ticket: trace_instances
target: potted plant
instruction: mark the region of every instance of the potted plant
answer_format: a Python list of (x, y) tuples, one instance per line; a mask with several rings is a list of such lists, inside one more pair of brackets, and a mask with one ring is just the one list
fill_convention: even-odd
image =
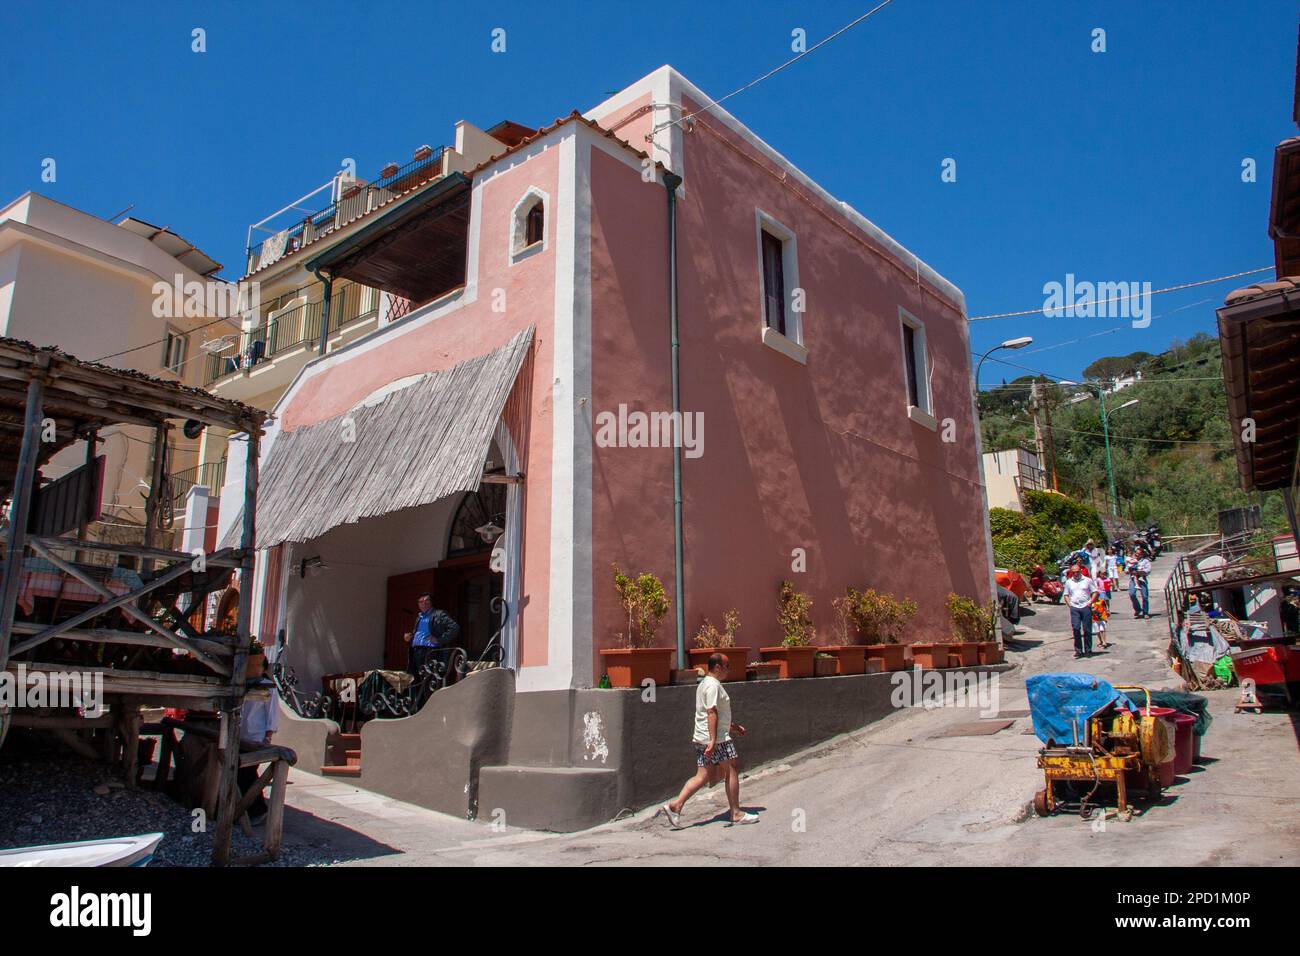
[(822, 677), (837, 676), (839, 661), (837, 657), (820, 649), (815, 653), (813, 662), (814, 668), (813, 677)]
[(952, 647), (952, 653), (959, 656), (960, 667), (977, 666), (980, 662), (980, 644), (985, 643), (990, 631), (991, 625), (986, 609), (973, 599), (950, 593), (947, 599), (947, 607), (952, 626), (952, 632), (955, 642)]
[(793, 583), (784, 580), (781, 585), (778, 609), (778, 621), (784, 637), (780, 646), (759, 648), (763, 659), (780, 662), (782, 679), (813, 676), (813, 657), (817, 650), (812, 644), (815, 632), (810, 615), (812, 601), (807, 596), (794, 590)]
[(855, 604), (860, 596), (855, 588), (849, 587), (846, 594), (831, 601), (836, 620), (836, 630), (840, 643), (821, 646), (818, 651), (819, 655), (831, 656), (836, 662), (836, 673), (840, 675), (861, 674), (866, 671), (865, 656), (865, 648), (860, 644), (850, 642), (850, 629), (853, 625)]
[(254, 637), (251, 641), (245, 667), (245, 682), (259, 680), (265, 675), (266, 659), (264, 647), (258, 639)]
[(729, 680), (739, 681), (745, 679), (749, 647), (736, 645), (736, 636), (740, 623), (739, 613), (735, 608), (724, 611), (723, 620), (724, 626), (720, 632), (706, 617), (694, 640), (694, 647), (687, 649), (691, 666), (707, 668), (708, 658), (714, 653), (721, 652), (727, 654), (730, 664)]
[(664, 686), (670, 683), (675, 649), (654, 646), (655, 633), (671, 605), (662, 583), (653, 573), (645, 572), (634, 578), (626, 574), (615, 563), (613, 567), (614, 583), (622, 606), (627, 615), (627, 632), (618, 636), (624, 646), (600, 650), (610, 684), (616, 688), (640, 687), (646, 677)]
[(917, 612), (917, 604), (909, 599), (899, 600), (889, 593), (868, 589), (860, 593), (850, 587), (852, 622), (866, 645), (865, 653), (867, 660), (879, 660), (883, 671), (897, 671), (905, 668), (905, 649), (899, 639), (907, 623)]

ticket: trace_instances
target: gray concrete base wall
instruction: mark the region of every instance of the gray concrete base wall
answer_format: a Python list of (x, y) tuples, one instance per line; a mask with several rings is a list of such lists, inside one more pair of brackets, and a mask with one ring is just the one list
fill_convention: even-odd
[[(575, 690), (516, 693), (513, 673), (492, 668), (436, 693), (418, 714), (406, 719), (369, 721), (362, 729), (362, 774), (357, 785), (373, 792), (462, 817), (502, 820), (508, 826), (568, 832), (608, 822), (624, 811), (635, 811), (673, 796), (696, 768), (691, 738), (696, 686), (658, 687), (651, 696), (640, 690)], [(738, 744), (742, 768), (749, 770), (867, 725), (892, 713), (893, 675), (887, 674), (727, 683), (734, 720), (748, 730)], [(305, 756), (300, 744), (283, 740), (300, 751), (299, 767), (313, 771), (319, 765), (314, 755), (329, 747), (326, 728), (309, 738), (303, 727), (293, 726), (313, 756)], [(962, 669), (972, 672), (1009, 670), (1010, 665)], [(293, 720), (298, 724), (329, 724), (333, 722)]]
[(335, 721), (328, 719), (311, 719), (297, 716), (276, 693), (275, 697), (279, 710), (279, 727), (273, 738), (274, 744), (291, 748), (297, 753), (297, 768), (318, 774), (322, 765), (339, 762), (333, 758), (340, 729)]
[(478, 672), (434, 694), (418, 713), (408, 718), (368, 721), (361, 730), (362, 771), (359, 786), (416, 805), (472, 819), (477, 815), (480, 768), (507, 763), (515, 695), (515, 674), (501, 667)]

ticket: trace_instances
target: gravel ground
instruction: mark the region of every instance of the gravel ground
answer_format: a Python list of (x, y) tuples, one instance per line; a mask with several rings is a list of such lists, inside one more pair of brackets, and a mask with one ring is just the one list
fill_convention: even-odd
[[(193, 833), (191, 811), (164, 794), (142, 789), (128, 790), (117, 768), (69, 753), (59, 743), (13, 732), (0, 750), (0, 849), (159, 832), (165, 833), (153, 860), (153, 866), (210, 866), (214, 820), (206, 833)], [(300, 843), (285, 847), (279, 860), (266, 866), (309, 866), (336, 862), (328, 850)], [(256, 839), (251, 840), (236, 826), (233, 838), (233, 856), (261, 852), (261, 828), (255, 828)]]

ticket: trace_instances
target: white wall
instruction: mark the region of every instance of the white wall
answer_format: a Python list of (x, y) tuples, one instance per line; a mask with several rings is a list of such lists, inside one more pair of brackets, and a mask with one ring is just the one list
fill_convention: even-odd
[[(434, 566), (444, 557), (450, 524), (462, 496), (458, 495), (435, 503), (336, 528), (314, 541), (291, 546), (287, 571), (286, 624), (288, 663), (294, 667), (302, 690), (309, 694), (319, 689), (322, 674), (382, 667), (388, 577)], [(301, 559), (320, 556), (327, 567), (300, 578), (298, 569)]]

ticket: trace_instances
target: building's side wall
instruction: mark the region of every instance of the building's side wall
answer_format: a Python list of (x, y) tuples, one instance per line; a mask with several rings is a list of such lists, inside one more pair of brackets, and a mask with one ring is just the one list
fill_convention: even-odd
[[(712, 116), (682, 138), (684, 184), (678, 225), (682, 408), (704, 416), (704, 455), (683, 460), (687, 643), (706, 616), (718, 623), (726, 607), (740, 610), (742, 643), (757, 646), (779, 643), (776, 593), (783, 577), (812, 596), (819, 643), (836, 642), (830, 601), (849, 585), (870, 586), (915, 599), (920, 607), (909, 640), (948, 634), (945, 600), (949, 591), (988, 599), (990, 574), (971, 400), (969, 347), (962, 310), (855, 225), (720, 120)], [(593, 273), (609, 280), (593, 283), (594, 345), (593, 410), (629, 406), (669, 410), (668, 313), (661, 289), (666, 286), (663, 193), (593, 161)], [(671, 453), (667, 450), (597, 450), (594, 497), (609, 504), (594, 511), (593, 550), (596, 642), (604, 646), (621, 624), (608, 579), (609, 561), (656, 572), (673, 591)], [(804, 365), (764, 344), (756, 209), (776, 219), (796, 236), (799, 285), (806, 294)], [(899, 308), (924, 323), (930, 358), (935, 430), (908, 415)], [(672, 642), (671, 617), (660, 633), (660, 644)]]
[(1018, 511), (1022, 510), (1016, 486), (1016, 478), (1018, 474), (1019, 456), (1016, 449), (985, 453), (983, 457), (988, 496), (988, 507), (1010, 509)]

